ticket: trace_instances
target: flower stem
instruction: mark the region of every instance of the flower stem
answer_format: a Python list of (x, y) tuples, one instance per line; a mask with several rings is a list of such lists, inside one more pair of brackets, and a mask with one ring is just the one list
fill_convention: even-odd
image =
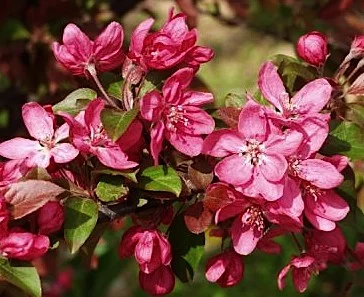
[(295, 234), (292, 232), (291, 233), (292, 237), (299, 251), (299, 252), (303, 252), (303, 249)]
[(116, 104), (108, 95), (102, 85), (98, 78), (96, 70), (94, 64), (91, 63), (87, 65), (87, 70), (93, 79), (99, 89), (104, 97), (108, 104), (118, 109), (120, 109)]

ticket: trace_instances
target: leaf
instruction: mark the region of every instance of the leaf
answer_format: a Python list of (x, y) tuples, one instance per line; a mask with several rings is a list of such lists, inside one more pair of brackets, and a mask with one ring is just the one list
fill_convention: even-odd
[(74, 91), (65, 98), (65, 99), (53, 106), (53, 111), (56, 112), (66, 112), (72, 115), (77, 115), (80, 111), (84, 110), (87, 105), (89, 102), (97, 97), (97, 93), (93, 90), (88, 88), (81, 88)]
[(155, 89), (157, 89), (157, 86), (151, 81), (146, 78), (145, 80), (144, 78), (143, 84), (142, 84), (139, 92), (139, 96), (140, 98), (144, 96), (146, 94), (150, 92)]
[(225, 107), (229, 107), (242, 108), (246, 102), (246, 96), (240, 94), (230, 93), (225, 97)]
[(172, 268), (177, 277), (183, 282), (187, 282), (192, 280), (194, 276), (194, 273), (197, 269), (204, 252), (205, 238), (204, 233), (198, 234), (194, 234), (189, 231), (186, 226), (184, 220), (184, 214), (179, 214), (174, 220), (170, 228), (169, 240), (172, 246)]
[(64, 192), (66, 190), (49, 181), (39, 180), (27, 180), (25, 181), (21, 181), (10, 185), (3, 189), (3, 194), (7, 203), (11, 204), (11, 214), (14, 219), (18, 219), (23, 217), (35, 211), (57, 196)]
[(295, 90), (295, 85), (299, 78), (303, 79), (303, 83), (310, 81), (315, 79), (316, 77), (315, 73), (313, 69), (305, 65), (299, 60), (285, 55), (279, 54), (272, 58), (273, 63), (278, 67), (278, 70), (282, 77), (283, 81), (285, 85), (291, 93)]
[(134, 109), (127, 111), (118, 111), (113, 109), (105, 108), (101, 114), (101, 120), (104, 127), (109, 137), (114, 141), (120, 138), (124, 133), (132, 122), (136, 117), (139, 111), (138, 109)]
[(99, 199), (104, 202), (111, 202), (117, 200), (121, 197), (125, 196), (128, 192), (128, 188), (124, 185), (124, 181), (122, 177), (115, 176), (111, 176), (103, 175), (97, 185), (96, 189), (96, 193)]
[(329, 155), (342, 154), (352, 159), (350, 160), (356, 160), (364, 158), (364, 137), (362, 129), (356, 125), (356, 124), (344, 121), (343, 122), (337, 121), (330, 121), (330, 130), (329, 135), (320, 151), (323, 155)]
[(88, 238), (93, 230), (96, 224), (98, 217), (98, 205), (92, 200), (87, 198), (79, 197), (71, 197), (66, 200), (65, 205), (65, 216), (64, 233), (65, 239), (69, 247), (71, 253), (75, 253), (84, 243)]
[(100, 80), (102, 84), (105, 88), (107, 93), (113, 97), (119, 100), (122, 100), (122, 89), (124, 81), (120, 76), (113, 73), (107, 72), (105, 72), (100, 75)]
[(233, 128), (237, 128), (238, 124), (239, 117), (241, 110), (237, 108), (233, 107), (222, 107), (224, 108), (219, 108), (217, 111), (217, 113), (219, 117), (228, 127)]
[(356, 200), (357, 195), (355, 187), (355, 175), (353, 169), (349, 166), (347, 166), (341, 173), (343, 174), (344, 178), (343, 182), (340, 185), (340, 186), (335, 189), (336, 192), (347, 201), (351, 203)]
[(185, 223), (190, 232), (197, 234), (201, 233), (207, 230), (210, 225), (212, 222), (213, 214), (208, 209), (204, 207), (203, 203), (201, 201), (196, 203), (189, 206), (185, 213), (184, 218)]
[(0, 276), (4, 278), (9, 282), (17, 287), (21, 288), (24, 291), (34, 297), (41, 297), (42, 293), (41, 292), (41, 285), (39, 276), (36, 269), (28, 264), (20, 263), (17, 264), (13, 263), (10, 264), (7, 259), (0, 258)]
[(139, 178), (139, 185), (142, 189), (152, 191), (162, 191), (169, 192), (174, 194), (178, 197), (180, 195), (182, 188), (182, 183), (180, 178), (177, 173), (173, 168), (165, 166), (160, 165), (158, 166), (148, 167), (141, 172)]
[(137, 172), (138, 174), (139, 169), (128, 169), (120, 171), (121, 170), (111, 169), (106, 167), (100, 166), (101, 167), (97, 167), (94, 171), (91, 172), (94, 174), (105, 174), (109, 175), (118, 176), (119, 175), (124, 177), (135, 183), (137, 183), (138, 182), (136, 176)]

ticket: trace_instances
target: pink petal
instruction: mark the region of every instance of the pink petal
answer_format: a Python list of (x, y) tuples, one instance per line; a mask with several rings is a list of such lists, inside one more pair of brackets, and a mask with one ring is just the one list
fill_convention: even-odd
[(141, 114), (143, 118), (149, 121), (156, 121), (160, 118), (161, 114), (163, 111), (165, 106), (163, 98), (159, 92), (155, 90), (153, 91), (148, 93), (144, 96), (140, 102), (140, 108)]
[(136, 244), (137, 244), (143, 233), (142, 227), (138, 226), (134, 226), (130, 228), (123, 234), (122, 239), (120, 243), (118, 251), (119, 257), (121, 259), (134, 255), (135, 251)]
[(79, 55), (74, 56), (70, 51), (73, 48), (69, 49), (64, 45), (60, 45), (57, 41), (52, 44), (52, 49), (55, 57), (58, 62), (60, 63), (68, 70), (74, 75), (84, 75), (85, 69), (85, 60), (81, 57), (79, 57)]
[(27, 166), (32, 167), (37, 167), (46, 168), (49, 166), (50, 162), (51, 155), (49, 150), (47, 148), (43, 148), (43, 149), (33, 153), (34, 154), (29, 155), (26, 161)]
[(150, 18), (149, 18), (138, 25), (132, 34), (131, 39), (131, 41), (129, 51), (137, 55), (141, 54), (144, 46), (144, 41), (152, 26), (154, 22), (154, 19)]
[(144, 264), (146, 262), (151, 262), (154, 248), (154, 234), (151, 232), (147, 231), (146, 230), (140, 238), (135, 248), (135, 257), (136, 261), (140, 264)]
[(87, 63), (88, 59), (92, 54), (92, 41), (74, 24), (69, 24), (64, 28), (63, 38), (63, 42), (72, 55), (77, 58), (80, 62)]
[(164, 138), (164, 133), (165, 129), (164, 125), (162, 121), (158, 121), (152, 129), (151, 132), (151, 140), (150, 149), (154, 162), (155, 165), (158, 165), (158, 161), (160, 152), (161, 152)]
[(261, 68), (259, 73), (259, 77), (258, 84), (261, 91), (264, 97), (280, 111), (284, 111), (285, 107), (284, 108), (285, 102), (282, 100), (288, 100), (289, 96), (286, 91), (282, 81), (278, 73), (278, 68), (271, 62), (266, 62)]
[(69, 137), (69, 125), (66, 123), (65, 123), (60, 126), (60, 127), (56, 129), (54, 136), (54, 142), (57, 143)]
[(247, 202), (240, 199), (236, 201), (219, 209), (216, 213), (215, 216), (215, 223), (217, 224), (222, 221), (229, 219), (240, 214), (249, 206)]
[(268, 154), (263, 157), (262, 158), (262, 164), (259, 165), (259, 169), (260, 171), (267, 180), (273, 182), (280, 181), (283, 177), (286, 172), (288, 165), (286, 160), (282, 155), (274, 154)]
[(335, 155), (331, 156), (327, 156), (322, 159), (323, 161), (331, 163), (332, 165), (336, 167), (336, 169), (340, 172), (345, 169), (348, 165), (349, 161), (348, 157), (340, 155)]
[(202, 63), (205, 63), (213, 59), (214, 55), (213, 49), (206, 47), (199, 46), (195, 46), (189, 50), (184, 60), (185, 63), (192, 66), (197, 66)]
[(53, 125), (53, 119), (48, 114), (45, 109), (35, 102), (31, 102), (23, 105), (22, 110), (22, 114), (24, 122), (30, 135), (34, 138), (38, 140), (52, 140), (54, 132)]
[(278, 286), (280, 290), (283, 290), (285, 286), (285, 280), (290, 269), (291, 269), (291, 265), (290, 263), (287, 265), (279, 272), (278, 277)]
[(121, 137), (116, 141), (122, 150), (122, 151), (126, 152), (130, 149), (134, 149), (132, 148), (140, 141), (143, 129), (142, 123), (138, 120), (134, 120), (127, 129)]
[(320, 112), (323, 107), (327, 104), (330, 99), (332, 90), (331, 86), (327, 80), (321, 78), (310, 82), (303, 87), (300, 91), (298, 91), (292, 99), (292, 104), (295, 106), (298, 113), (302, 114), (311, 113), (315, 113)]
[(84, 117), (85, 123), (90, 130), (94, 133), (100, 128), (101, 124), (101, 113), (105, 106), (105, 101), (100, 98), (98, 98), (93, 100), (88, 104), (86, 108)]
[(93, 46), (93, 50), (95, 61), (96, 59), (97, 69), (100, 71), (106, 71), (111, 70), (119, 66), (123, 62), (124, 54), (122, 50), (123, 36), (123, 30), (120, 24), (116, 22), (111, 22), (106, 28), (95, 40)]
[(210, 103), (212, 103), (214, 100), (213, 94), (205, 92), (189, 91), (188, 91), (184, 93), (183, 97), (183, 101), (185, 105), (189, 105), (198, 106)]
[(294, 130), (288, 130), (282, 135), (272, 134), (268, 138), (267, 142), (265, 144), (266, 148), (269, 153), (273, 153), (280, 154), (284, 156), (289, 156), (296, 152), (299, 147), (300, 146), (303, 139), (303, 137), (302, 133), (300, 133)]
[(329, 189), (334, 188), (341, 184), (343, 180), (343, 175), (339, 173), (335, 167), (330, 163), (317, 159), (306, 159), (308, 160), (301, 161), (298, 167), (298, 176), (303, 179), (310, 182), (319, 188), (324, 189)]
[(202, 136), (184, 134), (180, 133), (168, 132), (166, 134), (166, 139), (179, 151), (191, 157), (199, 155), (201, 153), (203, 142)]
[(165, 98), (166, 102), (173, 104), (179, 104), (180, 99), (182, 95), (182, 91), (186, 89), (190, 84), (193, 78), (194, 74), (192, 69), (190, 68), (182, 68), (177, 71), (170, 77), (166, 80), (164, 84), (162, 89), (163, 97)]
[(139, 280), (141, 288), (151, 295), (156, 296), (160, 296), (165, 295), (169, 293), (173, 290), (175, 283), (175, 278), (170, 266), (165, 266), (163, 265), (151, 273), (147, 274), (140, 271), (139, 276)]
[(242, 133), (247, 140), (256, 140), (262, 142), (266, 140), (267, 134), (267, 121), (265, 113), (263, 107), (255, 104), (250, 104), (248, 103), (242, 110), (239, 117), (238, 129), (240, 133)]
[(307, 207), (304, 211), (304, 213), (309, 222), (316, 228), (319, 230), (326, 231), (331, 231), (335, 229), (336, 225), (336, 223), (332, 221), (321, 217), (315, 214), (310, 210)]
[(132, 168), (138, 166), (138, 163), (130, 161), (127, 160), (127, 156), (121, 151), (119, 147), (107, 148), (99, 147), (97, 147), (92, 150), (102, 164), (108, 167), (121, 170), (123, 169), (127, 169)]
[(182, 126), (182, 131), (186, 131), (186, 133), (195, 135), (206, 134), (211, 134), (213, 131), (215, 127), (215, 123), (212, 117), (206, 112), (201, 109), (201, 108), (193, 106), (185, 106), (183, 107), (186, 112), (185, 119), (186, 117), (189, 121), (187, 125), (188, 126)]
[(209, 259), (208, 264), (207, 262), (205, 276), (207, 280), (211, 282), (215, 282), (225, 273), (226, 265), (226, 264), (223, 258), (220, 257), (220, 259), (216, 259), (216, 257), (212, 257), (214, 258)]
[(247, 255), (253, 252), (256, 246), (260, 239), (263, 235), (262, 232), (257, 230), (253, 227), (247, 226), (243, 224), (241, 220), (241, 216), (234, 220), (233, 224), (231, 228), (231, 236), (234, 248), (237, 253), (241, 255)]
[(50, 151), (50, 153), (53, 157), (55, 162), (58, 163), (67, 163), (71, 161), (76, 158), (79, 153), (79, 151), (72, 145), (68, 143), (59, 143), (61, 144), (56, 144)]
[(292, 274), (293, 281), (294, 285), (298, 292), (302, 293), (307, 289), (308, 283), (311, 277), (312, 272), (310, 270), (303, 268), (299, 269), (293, 269)]
[(229, 129), (222, 129), (213, 132), (205, 138), (203, 146), (202, 153), (210, 155), (214, 157), (224, 157), (234, 153), (237, 153), (241, 151), (242, 147), (244, 147), (246, 143), (244, 140), (242, 135), (233, 130)]
[(11, 159), (24, 159), (36, 152), (42, 148), (38, 141), (29, 140), (24, 138), (17, 137), (7, 141), (1, 143), (0, 146), (0, 155), (6, 158)]
[(247, 162), (246, 158), (240, 156), (236, 154), (225, 158), (218, 163), (215, 168), (215, 173), (221, 181), (235, 185), (239, 185), (244, 184), (250, 180), (252, 176), (254, 166)]

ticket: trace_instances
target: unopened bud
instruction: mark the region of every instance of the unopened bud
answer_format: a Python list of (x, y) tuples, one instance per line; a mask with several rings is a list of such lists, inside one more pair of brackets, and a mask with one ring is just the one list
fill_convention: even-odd
[(327, 41), (327, 37), (321, 33), (316, 31), (314, 31), (300, 37), (297, 43), (297, 52), (300, 57), (305, 61), (310, 64), (317, 67), (321, 67), (325, 62), (327, 58), (328, 54)]

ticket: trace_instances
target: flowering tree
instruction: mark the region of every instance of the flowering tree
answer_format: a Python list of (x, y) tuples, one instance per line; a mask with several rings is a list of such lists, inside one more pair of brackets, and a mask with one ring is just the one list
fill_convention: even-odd
[[(0, 276), (34, 297), (41, 296), (41, 285), (35, 268), (25, 264), (45, 255), (64, 239), (71, 253), (82, 252), (91, 257), (98, 241), (112, 221), (130, 215), (134, 224), (124, 232), (118, 247), (119, 258), (134, 257), (139, 266), (139, 285), (151, 295), (166, 295), (174, 289), (176, 275), (183, 283), (191, 280), (204, 252), (205, 235), (221, 238), (221, 252), (208, 260), (205, 277), (223, 287), (233, 286), (242, 280), (244, 272), (244, 258), (257, 250), (273, 255), (280, 253), (281, 247), (274, 239), (281, 236), (291, 237), (299, 251), (285, 267), (277, 267), (279, 288), (283, 290), (287, 274), (291, 271), (294, 285), (299, 292), (305, 291), (312, 276), (332, 265), (340, 265), (353, 272), (364, 268), (363, 238), (356, 234), (354, 248), (347, 243), (340, 224), (349, 218), (362, 215), (357, 211), (352, 162), (364, 158), (364, 146), (360, 129), (353, 114), (361, 104), (359, 96), (364, 95), (362, 67), (364, 56), (364, 37), (357, 37), (333, 77), (325, 77), (325, 64), (329, 54), (326, 36), (316, 31), (301, 37), (297, 44), (297, 53), (302, 60), (280, 55), (262, 65), (258, 77), (259, 90), (253, 95), (226, 97), (225, 106), (215, 110), (211, 104), (215, 97), (210, 93), (193, 90), (190, 85), (201, 64), (210, 61), (214, 55), (212, 49), (196, 45), (197, 31), (187, 27), (184, 14), (175, 14), (172, 9), (167, 20), (159, 30), (152, 32), (153, 18), (142, 22), (132, 33), (129, 51), (123, 53), (123, 28), (114, 21), (93, 41), (74, 24), (66, 25), (62, 43), (55, 42), (52, 48), (57, 61), (75, 76), (84, 76), (95, 83), (97, 90), (82, 87), (54, 105), (42, 106), (35, 102), (26, 103), (22, 109), (24, 123), (32, 139), (17, 137), (0, 143), (0, 155), (7, 159), (0, 166)], [(59, 276), (48, 296), (59, 296), (70, 282), (68, 273)], [(109, 79), (99, 79), (107, 72), (119, 68), (118, 75), (109, 75)], [(356, 99), (347, 100), (349, 94)]]

